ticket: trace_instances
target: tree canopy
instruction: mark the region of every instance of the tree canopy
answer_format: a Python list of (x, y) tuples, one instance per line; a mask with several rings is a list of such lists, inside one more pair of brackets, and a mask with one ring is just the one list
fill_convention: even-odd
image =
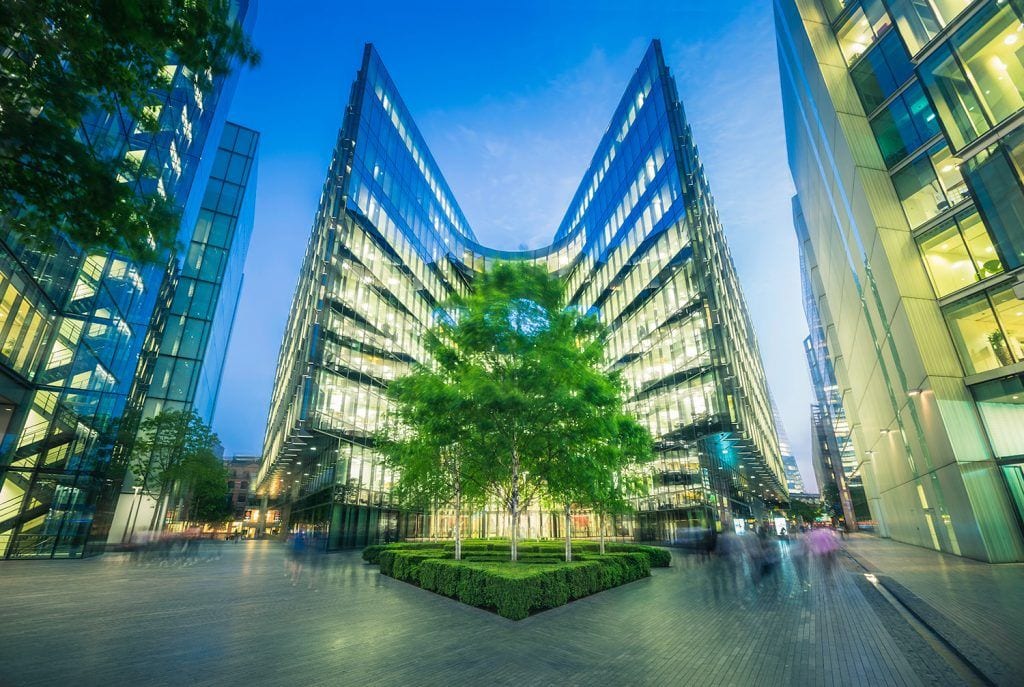
[(165, 66), (177, 63), (189, 71), (197, 88), (208, 91), (215, 79), (229, 72), (234, 63), (258, 64), (259, 56), (233, 16), (230, 0), (7, 0), (0, 4), (0, 211), (6, 229), (33, 247), (53, 251), (64, 235), (82, 249), (112, 249), (139, 260), (152, 261), (174, 245), (179, 219), (173, 200), (159, 193), (141, 194), (128, 182), (150, 172), (122, 149), (106, 150), (107, 141), (93, 142), (83, 135), (82, 120), (90, 111), (123, 112), (146, 132), (157, 128), (156, 113), (171, 84)]
[(540, 267), (524, 263), (497, 263), (475, 280), (469, 292), (444, 305), (425, 340), (432, 362), (416, 368), (410, 376), (392, 383), (388, 393), (395, 403), (398, 423), (381, 442), (382, 451), (401, 472), (399, 487), (412, 484), (441, 502), (450, 503), (448, 485), (458, 482), (476, 498), (487, 497), (505, 507), (511, 519), (512, 555), (515, 559), (519, 516), (542, 496), (566, 509), (576, 506), (611, 513), (624, 506), (622, 485), (629, 469), (651, 457), (651, 436), (623, 410), (621, 379), (605, 369), (603, 358), (605, 330), (597, 320), (565, 305), (562, 283)]

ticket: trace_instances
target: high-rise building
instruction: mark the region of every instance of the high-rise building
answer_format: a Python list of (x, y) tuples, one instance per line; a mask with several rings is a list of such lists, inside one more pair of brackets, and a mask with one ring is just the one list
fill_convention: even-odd
[(798, 198), (793, 197), (793, 214), (800, 255), (800, 270), (803, 306), (810, 333), (803, 343), (815, 400), (810, 409), (813, 466), (819, 491), (828, 508), (834, 511), (838, 504), (847, 530), (857, 530), (860, 522), (870, 520), (856, 452), (853, 447), (850, 426), (847, 421), (821, 321), (818, 303), (811, 285), (807, 256), (811, 249), (806, 244), (809, 240)]
[[(216, 146), (204, 153), (213, 160), (201, 199), (199, 213), (184, 248), (165, 273), (160, 306), (154, 312), (129, 400), (130, 420), (134, 425), (163, 411), (192, 410), (207, 424), (212, 423), (220, 382), (243, 279), (243, 269), (253, 228), (259, 133), (228, 121)], [(107, 541), (117, 544), (155, 522), (160, 529), (175, 512), (166, 513), (169, 505), (135, 489), (137, 478), (129, 467), (124, 476), (120, 495)]]
[[(786, 497), (785, 479), (759, 352), (702, 167), (659, 44), (654, 41), (631, 80), (549, 247), (526, 251), (498, 251), (479, 244), (376, 51), (368, 44), (350, 98), (313, 226), (280, 353), (257, 490), (283, 503), (288, 521), (325, 525), (333, 548), (447, 529), (444, 517), (403, 510), (390, 493), (394, 477), (377, 459), (372, 438), (388, 408), (384, 388), (418, 361), (427, 361), (422, 336), (451, 295), (471, 289), (474, 277), (493, 260), (529, 260), (563, 278), (570, 303), (598, 315), (611, 329), (606, 361), (628, 381), (628, 405), (657, 439), (651, 492), (639, 501), (637, 521), (615, 525), (617, 533), (670, 541), (685, 526), (729, 526), (733, 517), (759, 516)], [(496, 508), (473, 515), (466, 529), (476, 535), (502, 534), (507, 523)], [(553, 533), (559, 519), (537, 511), (523, 518), (524, 534)], [(575, 527), (582, 534), (596, 534), (596, 524), (584, 518)]]
[[(115, 439), (125, 430), (121, 418), (131, 415), (130, 392), (139, 387), (140, 359), (145, 344), (160, 351), (160, 334), (151, 325), (174, 320), (161, 315), (170, 295), (185, 296), (174, 284), (182, 284), (192, 253), (169, 257), (168, 265), (141, 265), (110, 251), (84, 251), (66, 242), (51, 254), (32, 249), (10, 234), (0, 236), (0, 447), (0, 557), (77, 557), (100, 551), (106, 543), (125, 470), (124, 449)], [(208, 93), (198, 89), (192, 74), (180, 65), (168, 64), (171, 87), (162, 94), (157, 131), (142, 131), (126, 112), (95, 111), (83, 120), (79, 134), (100, 156), (127, 155), (144, 162), (155, 171), (130, 181), (142, 194), (165, 193), (182, 212), (179, 242), (190, 246), (213, 161), (211, 151), (221, 139), (226, 111), (234, 86), (235, 76), (217, 78)], [(234, 6), (235, 18), (245, 29), (251, 28), (255, 10), (247, 0), (239, 0)], [(194, 293), (203, 293), (197, 282)]]
[(804, 482), (781, 417), (774, 398), (770, 396), (771, 407), (774, 421), (777, 430), (780, 455), (784, 471), (787, 490), (790, 494), (805, 492)]
[(1018, 430), (1024, 419), (1024, 288), (1018, 283), (1024, 258), (1024, 53), (1024, 4), (1017, 0), (774, 0), (789, 160), (807, 233), (803, 254), (870, 510), (883, 536), (987, 561), (1024, 560), (1020, 521), (1024, 497), (1024, 435)]

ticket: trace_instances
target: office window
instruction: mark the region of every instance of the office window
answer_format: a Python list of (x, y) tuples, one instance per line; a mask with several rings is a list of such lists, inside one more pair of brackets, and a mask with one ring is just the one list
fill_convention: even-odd
[(943, 297), (985, 278), (1002, 272), (1003, 268), (985, 227), (976, 211), (971, 209), (917, 239), (926, 267), (937, 295)]
[[(954, 148), (959, 149), (1024, 106), (1024, 62), (1019, 54), (1024, 45), (1023, 13), (1016, 9), (1016, 3), (990, 3), (951, 37), (950, 41), (921, 65), (919, 73), (935, 104), (937, 112)], [(954, 59), (953, 50), (959, 59)]]
[(945, 141), (941, 141), (928, 150), (928, 153), (940, 184), (950, 205), (954, 205), (969, 197), (968, 190), (958, 163), (952, 155)]
[(1016, 299), (1011, 287), (1000, 287), (992, 291), (974, 296), (944, 308), (944, 313), (954, 342), (967, 374), (974, 374), (1002, 367), (1024, 359), (1024, 302)]
[(915, 53), (964, 9), (970, 4), (972, 0), (888, 0), (888, 5), (892, 18), (911, 53)]
[(958, 215), (956, 219), (965, 242), (972, 257), (979, 279), (983, 279), (1004, 272), (1003, 265), (989, 233), (980, 216), (976, 210), (971, 209)]
[(892, 32), (887, 35), (850, 70), (851, 77), (866, 113), (870, 114), (887, 98), (901, 86), (913, 74), (913, 68), (905, 49), (896, 34)]
[(1024, 233), (1021, 229), (1024, 225), (1024, 188), (1021, 184), (1020, 173), (1011, 156), (1020, 150), (1021, 133), (1010, 135), (1001, 142), (980, 152), (963, 165), (964, 175), (978, 208), (990, 231), (999, 255), (1007, 267), (1014, 268), (1024, 264)]
[(892, 167), (929, 139), (939, 133), (936, 119), (920, 85), (916, 82), (871, 120), (871, 126), (886, 165)]
[(879, 38), (890, 28), (891, 24), (889, 18), (881, 4), (880, 0), (865, 0), (861, 5), (855, 8), (836, 30), (836, 34), (841, 51), (848, 64), (852, 64)]
[[(1004, 379), (999, 379), (970, 387), (975, 399), (995, 455), (999, 457), (1008, 457), (1024, 455), (1024, 383), (1019, 375)], [(1019, 509), (1024, 505), (1024, 474), (1021, 470), (1022, 465), (1004, 466), (1004, 471), (1013, 470), (1007, 477), (1013, 477), (1013, 493)]]
[(823, 0), (824, 7), (829, 20), (833, 20), (841, 14), (848, 2), (848, 0)]
[(929, 154), (925, 152), (892, 175), (893, 183), (911, 227), (917, 227), (937, 215), (949, 206), (934, 169)]
[(977, 282), (977, 275), (965, 243), (955, 222), (951, 221), (946, 225), (935, 229), (919, 239), (919, 243), (926, 267), (937, 295), (941, 297)]
[(949, 306), (944, 311), (953, 340), (967, 374), (979, 373), (1012, 363), (1013, 359), (1006, 347), (993, 310), (985, 294), (980, 294)]

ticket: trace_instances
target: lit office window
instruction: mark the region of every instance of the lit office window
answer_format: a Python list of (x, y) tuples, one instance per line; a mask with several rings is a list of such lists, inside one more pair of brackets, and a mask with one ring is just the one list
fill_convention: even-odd
[(841, 51), (848, 64), (852, 64), (892, 26), (889, 18), (881, 4), (880, 0), (867, 0), (855, 8), (836, 30), (836, 34)]
[(1024, 302), (1017, 300), (1010, 287), (1002, 287), (987, 293), (977, 295), (951, 305), (943, 310), (955, 345), (967, 374), (974, 374), (994, 369), (1024, 360)]
[(929, 149), (927, 154), (930, 158), (940, 184), (950, 205), (955, 205), (970, 196), (958, 162), (953, 156), (945, 142), (941, 141)]
[(977, 275), (966, 245), (955, 223), (951, 221), (948, 225), (940, 227), (930, 232), (919, 240), (920, 249), (924, 257), (925, 264), (933, 285), (938, 296), (944, 296), (977, 282)]
[(1004, 267), (986, 227), (977, 211), (971, 209), (957, 215), (956, 220), (971, 256), (980, 280), (1004, 272)]
[(987, 296), (981, 294), (956, 303), (945, 310), (946, 319), (956, 347), (967, 374), (973, 374), (993, 369), (1014, 362), (1004, 343), (1004, 337), (998, 326)]
[(976, 211), (971, 208), (920, 238), (919, 244), (930, 278), (938, 296), (945, 296), (985, 278), (1003, 272), (1003, 267), (985, 227)]
[(888, 0), (888, 6), (899, 31), (911, 52), (915, 53), (964, 9), (970, 4), (972, 0)]
[(1018, 53), (1024, 45), (1024, 26), (1021, 13), (1011, 3), (990, 3), (953, 35), (948, 44), (942, 46), (920, 66), (921, 77), (935, 103), (938, 114), (955, 148), (959, 149), (1024, 106), (1024, 63)]

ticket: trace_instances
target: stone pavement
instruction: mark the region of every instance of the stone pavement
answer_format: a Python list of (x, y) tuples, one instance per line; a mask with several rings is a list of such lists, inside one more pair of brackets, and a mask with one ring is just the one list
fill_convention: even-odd
[[(81, 561), (9, 561), (0, 563), (0, 685), (646, 685), (896, 685), (957, 684), (956, 675), (872, 587), (851, 560), (832, 566), (814, 564), (805, 580), (787, 555), (779, 571), (755, 583), (745, 572), (676, 552), (673, 568), (655, 570), (652, 577), (515, 622), (384, 577), (352, 552), (329, 555), (315, 590), (286, 579), (282, 546), (267, 541), (219, 545), (220, 557), (190, 566), (132, 565), (112, 555)], [(1016, 634), (1019, 623), (1004, 628)]]
[(1024, 684), (1024, 564), (988, 564), (869, 535), (854, 535), (847, 539), (847, 549), (864, 568), (876, 574), (885, 586), (918, 617), (982, 671), (993, 683), (1011, 685)]

